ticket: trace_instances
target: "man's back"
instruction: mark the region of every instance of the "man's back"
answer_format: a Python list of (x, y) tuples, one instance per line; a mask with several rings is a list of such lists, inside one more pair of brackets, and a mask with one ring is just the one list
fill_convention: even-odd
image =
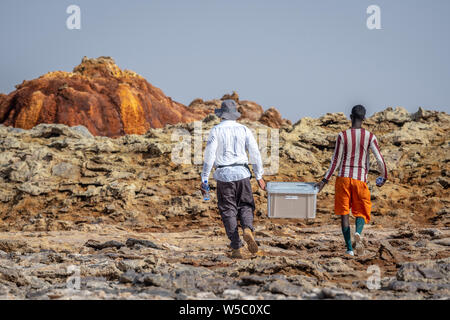
[(248, 128), (234, 121), (223, 121), (211, 130), (215, 130), (215, 136), (217, 139), (218, 145), (216, 151), (216, 156), (215, 163), (217, 166), (222, 165), (228, 165), (236, 163), (247, 163), (248, 161), (246, 151), (247, 132)]
[(348, 177), (362, 181), (367, 183), (367, 175), (369, 171), (369, 149), (374, 154), (377, 160), (381, 174), (387, 180), (387, 172), (384, 160), (380, 152), (377, 140), (374, 134), (363, 128), (351, 128), (340, 132), (336, 141), (335, 152), (332, 161), (332, 165), (324, 178), (329, 180), (337, 168), (339, 177)]
[[(319, 192), (321, 191), (332, 176), (335, 170), (338, 169), (338, 174), (335, 185), (335, 193), (334, 210), (335, 214), (341, 217), (341, 227), (345, 242), (347, 255), (354, 256), (353, 248), (356, 248), (356, 253), (359, 255), (363, 254), (363, 245), (361, 236), (364, 225), (370, 222), (372, 205), (370, 191), (367, 184), (367, 177), (369, 170), (369, 149), (375, 155), (378, 165), (379, 170), (383, 178), (381, 181), (377, 178), (377, 186), (381, 187), (387, 179), (387, 172), (384, 160), (380, 152), (377, 140), (374, 134), (362, 128), (366, 113), (365, 107), (361, 105), (357, 105), (352, 108), (350, 117), (352, 121), (352, 125), (350, 129), (340, 132), (336, 140), (336, 144), (330, 167), (323, 180), (316, 184)], [(355, 244), (352, 243), (349, 217), (350, 211), (355, 218)]]
[[(235, 181), (250, 177), (250, 173), (248, 169), (242, 166), (229, 166), (235, 164), (253, 164), (253, 168), (257, 179), (261, 179), (263, 172), (262, 163), (260, 153), (256, 142), (251, 131), (247, 127), (232, 120), (225, 120), (211, 129), (207, 144), (205, 151), (205, 160), (202, 175), (203, 180), (208, 176), (213, 164), (217, 167), (225, 166), (217, 169), (214, 173), (215, 180), (224, 181)], [(248, 160), (247, 151), (250, 157), (250, 161)]]

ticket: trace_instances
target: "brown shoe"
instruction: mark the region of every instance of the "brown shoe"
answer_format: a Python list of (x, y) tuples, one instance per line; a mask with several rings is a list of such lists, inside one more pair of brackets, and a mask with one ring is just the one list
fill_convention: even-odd
[(242, 252), (241, 253), (241, 248), (237, 248), (239, 249), (232, 249), (232, 251), (231, 258), (236, 259), (243, 259)]
[(252, 232), (249, 228), (245, 228), (243, 237), (246, 243), (247, 243), (248, 249), (252, 254), (254, 254), (258, 252), (258, 246), (255, 240), (254, 241), (254, 236)]

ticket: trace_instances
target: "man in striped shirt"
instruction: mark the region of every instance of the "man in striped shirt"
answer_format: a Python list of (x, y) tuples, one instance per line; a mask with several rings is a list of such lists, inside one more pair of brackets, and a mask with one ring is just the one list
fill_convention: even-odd
[(375, 155), (381, 175), (377, 180), (377, 186), (381, 187), (387, 179), (387, 172), (385, 163), (376, 138), (374, 134), (362, 128), (362, 124), (365, 117), (366, 111), (363, 106), (359, 105), (352, 108), (351, 118), (352, 122), (352, 127), (340, 133), (337, 138), (335, 148), (330, 167), (322, 181), (316, 184), (320, 192), (337, 169), (338, 175), (335, 186), (335, 214), (340, 215), (342, 229), (347, 249), (347, 254), (354, 256), (349, 221), (349, 213), (351, 208), (352, 214), (356, 219), (356, 223), (355, 241), (354, 246), (358, 254), (362, 254), (363, 250), (361, 239), (361, 235), (364, 225), (370, 221), (371, 205), (370, 193), (367, 184), (367, 178), (369, 171), (369, 150)]

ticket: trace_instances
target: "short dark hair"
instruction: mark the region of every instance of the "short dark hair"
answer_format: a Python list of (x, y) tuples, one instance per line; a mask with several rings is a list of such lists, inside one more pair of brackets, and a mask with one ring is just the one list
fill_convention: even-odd
[(353, 107), (351, 113), (353, 119), (365, 120), (366, 111), (365, 107), (361, 105), (357, 105)]

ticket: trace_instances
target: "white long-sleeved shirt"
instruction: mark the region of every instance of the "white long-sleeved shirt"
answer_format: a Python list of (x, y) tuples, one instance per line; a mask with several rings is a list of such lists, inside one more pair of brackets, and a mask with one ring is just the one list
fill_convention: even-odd
[(387, 171), (385, 162), (379, 148), (377, 140), (374, 134), (362, 128), (358, 129), (352, 129), (354, 128), (340, 132), (337, 138), (336, 144), (330, 167), (324, 178), (329, 181), (336, 169), (338, 169), (338, 176), (343, 177), (348, 177), (362, 181), (367, 183), (367, 175), (369, 171), (369, 149), (375, 155), (381, 176), (387, 179)]
[[(261, 157), (257, 143), (250, 129), (243, 125), (231, 120), (223, 120), (221, 123), (213, 127), (210, 131), (204, 155), (204, 162), (201, 177), (203, 181), (207, 181), (213, 166), (216, 167), (224, 165), (239, 164), (252, 164), (252, 168), (256, 179), (261, 179), (263, 174), (263, 167)], [(250, 172), (244, 166), (235, 166), (233, 167), (216, 168), (213, 176), (216, 181), (228, 182), (241, 180), (250, 177)], [(248, 160), (246, 151), (248, 151), (250, 162)]]

